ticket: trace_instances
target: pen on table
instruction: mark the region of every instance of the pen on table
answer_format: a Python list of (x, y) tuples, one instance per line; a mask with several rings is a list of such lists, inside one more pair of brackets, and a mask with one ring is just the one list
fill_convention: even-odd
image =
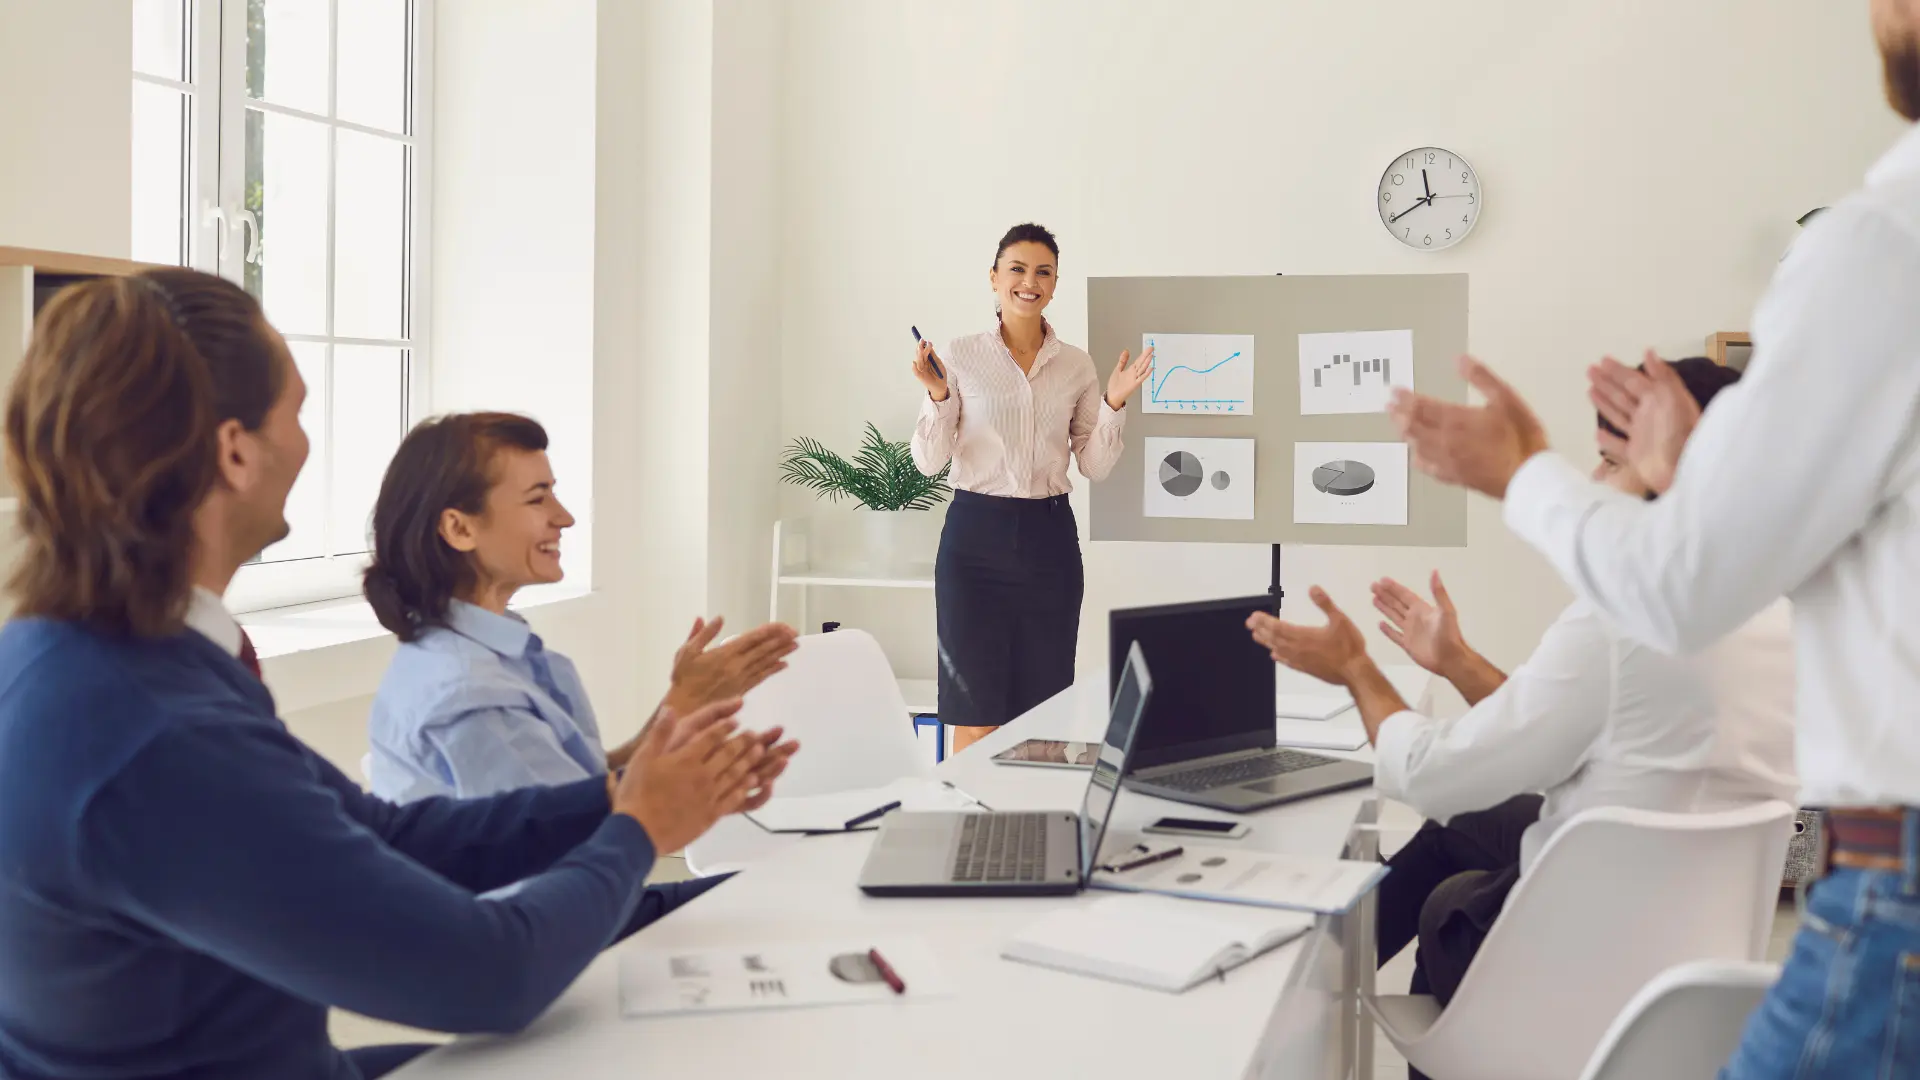
[(965, 791), (949, 780), (942, 780), (941, 783), (948, 789), (954, 792), (982, 810), (991, 811), (992, 808), (976, 797)]
[(877, 949), (869, 949), (868, 958), (895, 995), (904, 994), (906, 987), (904, 982), (894, 969), (881, 955)]
[(1141, 856), (1132, 860), (1116, 864), (1111, 868), (1113, 872), (1124, 872), (1144, 866), (1174, 858), (1184, 854), (1184, 847), (1176, 846), (1162, 851)]
[(881, 818), (893, 811), (901, 808), (903, 802), (896, 800), (892, 802), (849, 820), (844, 824), (843, 829), (848, 831)]
[[(942, 369), (938, 362), (930, 352), (927, 358), (928, 362), (936, 376), (944, 380), (946, 378)], [(910, 328), (914, 338), (917, 343), (924, 341), (916, 326)]]

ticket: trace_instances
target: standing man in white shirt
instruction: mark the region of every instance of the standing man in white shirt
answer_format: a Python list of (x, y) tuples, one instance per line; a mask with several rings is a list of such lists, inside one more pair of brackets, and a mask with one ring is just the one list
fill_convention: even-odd
[[(1620, 498), (1586, 481), (1553, 452), (1527, 405), (1487, 369), (1468, 359), (1462, 368), (1488, 401), (1474, 408), (1404, 395), (1391, 408), (1420, 468), (1504, 501), (1508, 527), (1546, 554), (1578, 593), (1630, 636), (1669, 652), (1700, 650), (1784, 595), (1794, 602), (1799, 682), (1797, 752), (1805, 805), (1828, 808), (1829, 869), (1811, 892), (1793, 954), (1724, 1076), (1729, 1080), (1920, 1075), (1920, 607), (1913, 602), (1920, 571), (1920, 143), (1916, 127), (1873, 167), (1863, 188), (1811, 222), (1754, 314), (1756, 351), (1745, 379), (1704, 414), (1683, 455), (1677, 451), (1692, 415), (1659, 364), (1639, 378), (1612, 364), (1595, 370), (1595, 397), (1624, 421), (1622, 453), (1673, 473), (1672, 488), (1652, 505)], [(1920, 120), (1920, 0), (1874, 0), (1873, 19), (1891, 103), (1908, 120)]]
[[(1312, 598), (1330, 616), (1327, 626), (1298, 626), (1257, 614), (1248, 624), (1278, 662), (1350, 689), (1377, 752), (1377, 789), (1415, 808), (1430, 820), (1394, 857), (1379, 896), (1377, 933), (1382, 964), (1417, 938), (1419, 947), (1412, 990), (1448, 1004), (1515, 886), (1553, 834), (1581, 810), (1612, 806), (1671, 812), (1711, 812), (1793, 797), (1793, 670), (1788, 605), (1777, 602), (1700, 656), (1675, 657), (1638, 644), (1611, 627), (1590, 604), (1577, 600), (1548, 628), (1532, 655), (1509, 677), (1466, 645), (1450, 600), (1436, 573), (1431, 603), (1396, 581), (1382, 580), (1373, 589), (1384, 632), (1424, 668), (1449, 680), (1472, 707), (1455, 721), (1438, 721), (1408, 710), (1367, 654), (1359, 629), (1316, 587)], [(1602, 417), (1598, 434), (1604, 447), (1593, 478), (1631, 498), (1655, 497), (1634, 467), (1604, 448), (1613, 434)], [(1677, 364), (1687, 394), (1700, 405), (1737, 380), (1739, 374), (1700, 357)]]

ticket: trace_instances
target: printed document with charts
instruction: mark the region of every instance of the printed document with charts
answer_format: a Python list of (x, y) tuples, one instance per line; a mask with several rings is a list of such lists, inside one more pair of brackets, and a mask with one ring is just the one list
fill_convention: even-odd
[(1377, 863), (1252, 852), (1228, 847), (1187, 844), (1181, 855), (1122, 872), (1096, 871), (1089, 883), (1092, 888), (1155, 893), (1194, 899), (1337, 914), (1346, 912), (1384, 877), (1387, 868)]
[(1315, 916), (1302, 912), (1284, 912), (1242, 905), (1212, 904), (1149, 894), (1112, 896), (1094, 903), (1060, 909), (1026, 928), (1001, 951), (1005, 959), (1176, 993), (1229, 971), (1311, 930)]
[[(621, 949), (618, 954), (618, 983), (622, 1015), (630, 1018), (739, 1011), (885, 1003), (949, 994), (952, 989), (935, 955), (925, 941), (909, 937), (834, 942), (753, 944), (734, 947), (689, 947), (657, 946)], [(904, 994), (894, 994), (870, 956), (877, 951), (903, 982)]]

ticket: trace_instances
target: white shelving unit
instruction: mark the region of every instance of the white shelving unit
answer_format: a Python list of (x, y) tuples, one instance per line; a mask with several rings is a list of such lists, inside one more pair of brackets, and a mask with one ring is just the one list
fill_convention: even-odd
[[(818, 563), (812, 560), (812, 532), (807, 519), (775, 521), (773, 532), (769, 621), (780, 621), (782, 588), (797, 587), (799, 594), (798, 624), (804, 632), (810, 625), (808, 618), (808, 595), (812, 588), (857, 588), (930, 590), (934, 588), (933, 565), (929, 562), (910, 562), (890, 567), (863, 566), (829, 561)], [(935, 713), (938, 687), (934, 680), (899, 679), (900, 690), (910, 709), (916, 715)]]

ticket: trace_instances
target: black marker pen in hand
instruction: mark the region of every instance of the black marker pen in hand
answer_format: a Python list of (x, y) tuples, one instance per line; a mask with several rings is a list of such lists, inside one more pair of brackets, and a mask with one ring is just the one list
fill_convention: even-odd
[[(946, 377), (938, 361), (929, 353), (927, 360), (936, 376), (944, 381)], [(917, 344), (923, 343), (924, 339), (916, 327), (909, 327)]]

